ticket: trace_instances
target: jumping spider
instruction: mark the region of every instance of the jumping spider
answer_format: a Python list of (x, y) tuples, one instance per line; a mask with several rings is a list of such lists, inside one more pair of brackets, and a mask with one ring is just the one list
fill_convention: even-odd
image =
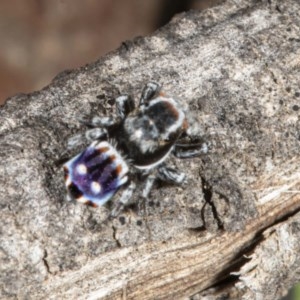
[[(136, 186), (133, 174), (141, 174), (146, 176), (146, 181), (142, 194), (147, 199), (154, 182), (157, 178), (163, 181), (179, 185), (183, 184), (186, 178), (185, 174), (173, 168), (166, 166), (165, 161), (171, 153), (180, 158), (188, 158), (198, 156), (208, 151), (207, 144), (203, 143), (190, 143), (199, 137), (197, 124), (189, 124), (187, 112), (181, 108), (180, 104), (173, 98), (166, 96), (161, 90), (160, 85), (154, 82), (150, 82), (144, 87), (137, 109), (133, 100), (129, 95), (122, 95), (116, 98), (116, 117), (94, 117), (89, 125), (94, 128), (89, 130), (83, 135), (75, 136), (68, 141), (68, 148), (71, 149), (77, 146), (84, 138), (94, 142), (82, 152), (64, 164), (65, 182), (69, 196), (79, 202), (93, 206), (104, 205), (122, 187), (123, 191), (118, 203), (111, 212), (111, 216), (117, 216), (130, 201)], [(188, 137), (189, 143), (185, 142)]]

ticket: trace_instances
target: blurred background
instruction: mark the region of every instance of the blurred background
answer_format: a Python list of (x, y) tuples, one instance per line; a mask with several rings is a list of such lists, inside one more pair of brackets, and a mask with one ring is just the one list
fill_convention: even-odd
[(51, 79), (61, 71), (78, 67), (96, 60), (106, 53), (118, 47), (122, 41), (149, 34), (165, 24), (177, 13), (193, 9), (201, 10), (223, 1), (217, 0), (102, 0), (25, 0), (1, 0), (0, 5), (0, 104), (4, 103), (5, 99), (18, 93), (27, 93), (40, 89), (50, 83)]

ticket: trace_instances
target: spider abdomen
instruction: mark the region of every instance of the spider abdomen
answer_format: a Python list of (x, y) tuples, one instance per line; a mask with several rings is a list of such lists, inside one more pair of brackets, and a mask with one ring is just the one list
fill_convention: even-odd
[(103, 141), (102, 143), (94, 142), (81, 153), (69, 161), (64, 166), (66, 186), (70, 195), (78, 201), (84, 203), (89, 204), (93, 206), (102, 205), (110, 199), (122, 185), (127, 182), (128, 167), (126, 163), (122, 158), (117, 151), (110, 143)]

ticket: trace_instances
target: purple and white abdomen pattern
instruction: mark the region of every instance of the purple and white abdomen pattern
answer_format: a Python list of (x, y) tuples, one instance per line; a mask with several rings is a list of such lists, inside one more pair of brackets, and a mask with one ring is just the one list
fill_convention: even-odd
[(65, 184), (70, 195), (79, 202), (94, 206), (104, 205), (117, 191), (118, 189), (128, 181), (127, 172), (128, 174), (128, 167), (126, 163), (115, 148), (111, 144), (106, 141), (99, 142), (95, 141), (81, 153), (73, 158), (64, 165), (65, 179)]

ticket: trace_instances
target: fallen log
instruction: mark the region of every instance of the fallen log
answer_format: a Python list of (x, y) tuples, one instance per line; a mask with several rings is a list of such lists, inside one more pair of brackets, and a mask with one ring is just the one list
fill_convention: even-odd
[[(299, 135), (300, 90), (299, 81), (300, 59), (300, 5), (297, 0), (275, 1), (230, 0), (202, 12), (188, 12), (177, 16), (167, 25), (150, 36), (123, 43), (120, 48), (95, 62), (79, 69), (61, 73), (43, 90), (27, 95), (17, 95), (9, 99), (0, 110), (0, 142), (1, 222), (0, 291), (1, 299), (161, 299), (216, 299), (221, 295), (241, 299), (278, 299), (299, 280), (299, 219), (300, 197)], [(179, 187), (156, 184), (148, 202), (128, 208), (113, 220), (109, 220), (110, 205), (96, 209), (66, 201), (60, 158), (66, 153), (66, 139), (87, 129), (78, 120), (83, 117), (90, 118), (95, 115), (106, 116), (114, 112), (114, 99), (121, 93), (131, 93), (138, 99), (142, 86), (150, 80), (161, 82), (166, 93), (176, 96), (193, 112), (210, 147), (208, 154), (195, 159), (181, 160), (170, 157), (169, 163), (185, 171), (189, 179), (188, 187)], [(134, 195), (135, 202), (141, 204), (141, 196), (139, 188)]]

